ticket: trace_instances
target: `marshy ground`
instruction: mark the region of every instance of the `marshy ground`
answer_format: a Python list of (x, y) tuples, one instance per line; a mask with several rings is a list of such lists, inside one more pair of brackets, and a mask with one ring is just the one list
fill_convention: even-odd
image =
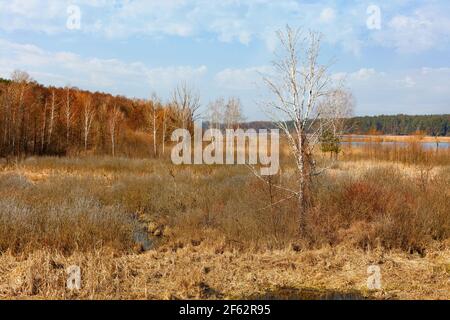
[[(174, 166), (167, 160), (156, 159), (150, 160), (98, 157), (68, 158), (34, 158), (2, 164), (0, 179), (0, 298), (27, 299), (170, 299), (301, 298), (352, 297), (390, 299), (450, 299), (450, 166), (448, 154), (417, 153), (413, 150), (382, 151), (353, 148), (345, 151), (341, 160), (315, 182), (313, 203), (308, 213), (307, 234), (298, 235), (295, 199), (278, 202), (287, 197), (282, 191), (271, 188), (272, 183), (295, 184), (295, 178), (287, 160), (282, 161), (283, 171), (271, 181), (262, 182), (251, 174), (247, 168), (236, 166)], [(66, 290), (66, 267), (79, 264), (82, 271), (82, 288), (78, 293)], [(373, 264), (381, 266), (383, 290), (374, 293), (367, 290), (367, 267)], [(143, 234), (149, 236), (145, 244)]]

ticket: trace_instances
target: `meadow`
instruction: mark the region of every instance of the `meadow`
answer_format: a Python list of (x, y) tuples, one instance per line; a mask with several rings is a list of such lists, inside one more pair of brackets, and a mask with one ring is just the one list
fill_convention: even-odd
[[(296, 183), (292, 160), (282, 152), (281, 173), (261, 181), (244, 166), (174, 166), (167, 157), (152, 159), (133, 159), (117, 157), (81, 156), (69, 158), (36, 157), (0, 163), (0, 298), (24, 299), (141, 299), (224, 298), (228, 299), (260, 297), (270, 292), (313, 290), (318, 298), (327, 292), (356, 293), (367, 298), (450, 299), (450, 150), (424, 150), (416, 140), (409, 140), (407, 147), (387, 147), (375, 142), (362, 146), (344, 146), (338, 161), (314, 181), (313, 200), (307, 214), (307, 228), (304, 234), (298, 233), (297, 202), (282, 190), (274, 188), (275, 184), (292, 185)], [(383, 290), (374, 293), (367, 290), (367, 267), (372, 263), (382, 267)], [(80, 265), (82, 272), (82, 290), (70, 292), (65, 286), (67, 266)], [(317, 151), (320, 165), (328, 165), (329, 157)]]

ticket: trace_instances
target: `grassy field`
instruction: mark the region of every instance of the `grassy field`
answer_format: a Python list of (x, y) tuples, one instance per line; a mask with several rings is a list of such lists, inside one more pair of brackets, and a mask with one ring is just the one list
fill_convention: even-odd
[[(175, 166), (167, 159), (134, 159), (99, 157), (69, 158), (29, 158), (22, 161), (2, 163), (0, 177), (0, 298), (27, 299), (107, 299), (250, 298), (281, 290), (315, 290), (319, 292), (357, 292), (363, 296), (379, 298), (427, 298), (450, 299), (450, 157), (447, 151), (436, 153), (403, 149), (404, 158), (375, 146), (344, 149), (340, 161), (315, 181), (313, 203), (307, 215), (307, 232), (299, 236), (297, 230), (297, 203), (280, 190), (273, 188), (273, 184), (295, 185), (295, 178), (288, 159), (282, 159), (282, 172), (265, 183), (259, 180), (244, 166)], [(367, 265), (379, 264), (382, 270), (383, 291), (367, 292)], [(75, 292), (68, 291), (65, 286), (67, 267), (74, 264), (82, 268), (82, 290)], [(320, 162), (324, 165), (329, 156), (322, 156)]]

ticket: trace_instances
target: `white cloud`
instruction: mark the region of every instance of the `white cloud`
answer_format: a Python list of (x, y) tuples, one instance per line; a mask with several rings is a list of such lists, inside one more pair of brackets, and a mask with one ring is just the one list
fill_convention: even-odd
[(360, 80), (367, 80), (376, 75), (377, 74), (374, 68), (363, 68), (359, 70), (358, 71), (351, 74), (351, 79)]
[(181, 82), (186, 81), (194, 82), (199, 80), (207, 74), (206, 66), (195, 67), (191, 66), (171, 66), (155, 68), (150, 68), (140, 62), (128, 63), (115, 59), (108, 59), (88, 58), (69, 52), (48, 52), (34, 45), (20, 44), (0, 39), (0, 45), (3, 49), (0, 53), (0, 76), (8, 77), (14, 69), (21, 69), (26, 71), (42, 83), (62, 86), (69, 84), (83, 87), (92, 90), (102, 90), (119, 94), (137, 94), (152, 90), (166, 92)]
[(116, 0), (112, 1), (102, 0), (91, 1), (85, 0), (12, 0), (0, 2), (0, 30), (12, 31), (21, 30), (51, 34), (68, 33), (66, 26), (67, 14), (67, 5), (74, 4), (80, 6), (82, 13), (81, 32), (104, 36), (109, 38), (128, 37), (133, 35), (195, 37), (213, 37), (224, 42), (237, 42), (247, 45), (256, 39), (265, 42), (270, 52), (274, 50), (273, 32), (288, 23), (294, 26), (302, 25), (307, 28), (317, 29), (325, 34), (325, 40), (340, 47), (358, 56), (364, 46), (375, 44), (393, 48), (400, 52), (419, 52), (450, 44), (450, 18), (448, 14), (450, 7), (448, 1), (435, 1), (413, 5), (413, 10), (410, 1), (397, 1), (382, 4), (382, 29), (376, 32), (370, 32), (366, 27), (367, 7), (371, 2), (367, 0), (355, 2), (347, 2), (337, 8), (331, 0), (317, 2), (286, 0), (273, 1), (267, 0), (228, 0), (219, 2), (202, 0)]
[(271, 67), (267, 66), (259, 66), (257, 67), (252, 67), (241, 69), (234, 69), (228, 68), (223, 70), (219, 72), (215, 75), (215, 80), (218, 86), (228, 89), (243, 90), (256, 90), (261, 83), (262, 76), (267, 74), (271, 72)]
[(329, 23), (334, 21), (336, 17), (336, 15), (334, 9), (332, 8), (326, 7), (328, 8), (323, 9), (320, 15), (319, 20), (324, 23)]
[(406, 87), (407, 88), (411, 88), (415, 86), (416, 84), (415, 80), (411, 77), (410, 76), (406, 76), (404, 79), (398, 80), (398, 83)]
[(380, 44), (385, 46), (394, 48), (401, 53), (413, 53), (422, 52), (441, 47), (446, 47), (450, 42), (450, 18), (448, 14), (450, 7), (447, 2), (447, 4), (425, 6), (418, 8), (410, 14), (396, 14), (389, 20), (384, 28), (378, 33), (374, 35), (374, 39)]
[(171, 88), (182, 82), (191, 82), (204, 76), (207, 72), (207, 68), (205, 65), (195, 68), (190, 66), (186, 66), (168, 67), (162, 68), (146, 69), (146, 73), (148, 77), (149, 83), (154, 87), (158, 87), (162, 86)]
[(339, 79), (345, 78), (347, 81), (347, 86), (352, 90), (356, 97), (357, 103), (356, 114), (381, 114), (404, 113), (412, 114), (437, 113), (448, 113), (450, 106), (450, 68), (420, 68), (402, 71), (396, 71), (382, 72), (369, 68), (364, 68), (351, 73), (338, 73), (333, 76)]
[(412, 5), (410, 1), (397, 1), (382, 4), (382, 29), (376, 32), (370, 32), (366, 27), (367, 7), (371, 2), (367, 0), (355, 2), (347, 2), (337, 8), (333, 7), (334, 2), (330, 0), (317, 2), (286, 0), (273, 1), (267, 0), (228, 0), (219, 2), (202, 0), (116, 0), (112, 1), (102, 0), (91, 1), (85, 0), (12, 0), (0, 2), (0, 30), (12, 31), (19, 30), (56, 34), (70, 32), (66, 27), (67, 13), (67, 5), (74, 4), (80, 6), (82, 13), (81, 32), (114, 38), (141, 35), (153, 36), (208, 37), (212, 35), (220, 41), (227, 42), (235, 41), (247, 45), (256, 39), (265, 42), (269, 50), (274, 50), (273, 32), (288, 23), (294, 26), (302, 25), (307, 28), (317, 29), (325, 34), (325, 40), (359, 56), (363, 46), (376, 44), (394, 48), (400, 52), (419, 52), (450, 44), (450, 18), (448, 14), (450, 7), (448, 1), (435, 1)]

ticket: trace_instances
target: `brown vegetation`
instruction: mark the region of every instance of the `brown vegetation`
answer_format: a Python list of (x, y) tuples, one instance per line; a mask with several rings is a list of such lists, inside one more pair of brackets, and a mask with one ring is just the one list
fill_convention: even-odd
[[(165, 142), (174, 129), (193, 119), (192, 112), (196, 112), (192, 105), (179, 105), (177, 100), (161, 103), (156, 96), (148, 100), (134, 99), (97, 92), (93, 93), (70, 87), (63, 88), (47, 87), (37, 84), (26, 72), (16, 71), (12, 75), (12, 81), (0, 81), (0, 156), (12, 157), (36, 155), (75, 155), (86, 154), (154, 157), (163, 153)], [(189, 87), (183, 87), (184, 99), (191, 99)], [(153, 142), (154, 148), (148, 148)]]
[[(40, 157), (12, 163), (3, 161), (0, 177), (0, 297), (31, 298), (149, 298), (236, 298), (257, 297), (282, 288), (330, 290), (347, 292), (356, 290), (367, 296), (372, 296), (365, 289), (367, 264), (380, 263), (383, 271), (383, 290), (376, 298), (448, 298), (450, 215), (450, 174), (448, 162), (430, 161), (440, 166), (374, 160), (341, 161), (314, 181), (311, 206), (306, 215), (306, 233), (298, 234), (297, 200), (273, 186), (281, 183), (288, 187), (296, 183), (292, 161), (282, 152), (283, 172), (263, 182), (242, 166), (175, 166), (165, 159), (135, 159), (103, 157), (65, 158)], [(83, 283), (81, 292), (70, 292), (65, 289), (65, 268), (72, 264), (81, 265)], [(153, 244), (154, 249), (146, 252), (141, 233)], [(326, 165), (328, 157), (319, 158), (320, 165)]]
[(281, 190), (271, 187), (281, 179), (285, 185), (294, 184), (295, 180), (289, 169), (265, 183), (252, 176), (245, 167), (206, 166), (178, 167), (163, 161), (98, 158), (70, 159), (32, 158), (13, 167), (6, 167), (0, 177), (0, 191), (2, 198), (0, 247), (2, 251), (23, 252), (44, 246), (69, 253), (75, 250), (88, 250), (98, 247), (110, 247), (120, 252), (133, 249), (133, 231), (137, 223), (157, 223), (171, 230), (166, 242), (188, 242), (195, 240), (213, 243), (223, 238), (232, 248), (267, 250), (285, 248), (297, 243), (305, 249), (350, 242), (362, 249), (378, 247), (403, 249), (407, 252), (424, 252), (430, 243), (447, 239), (450, 231), (448, 209), (450, 202), (449, 194), (443, 191), (449, 189), (450, 171), (445, 167), (425, 171), (420, 167), (409, 170), (398, 165), (388, 165), (365, 169), (354, 169), (340, 165), (326, 175), (319, 178), (315, 184), (313, 204), (307, 215), (308, 226), (305, 234), (299, 235), (295, 226), (296, 202)]

